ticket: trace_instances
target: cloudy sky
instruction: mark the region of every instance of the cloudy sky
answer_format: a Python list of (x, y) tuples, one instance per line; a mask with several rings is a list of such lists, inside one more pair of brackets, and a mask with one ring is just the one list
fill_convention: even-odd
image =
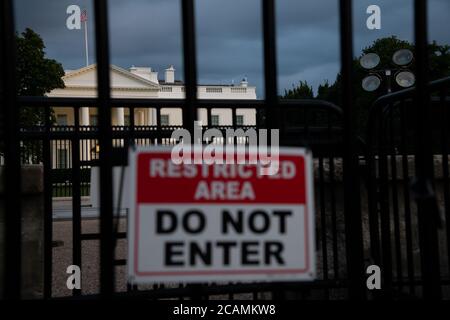
[[(242, 77), (247, 76), (251, 84), (257, 86), (258, 97), (264, 98), (261, 13), (260, 0), (196, 0), (198, 67), (199, 83), (210, 84), (238, 82)], [(301, 80), (307, 80), (315, 88), (325, 80), (334, 81), (339, 68), (338, 0), (276, 0), (277, 18), (278, 84), (280, 92)], [(159, 72), (161, 77), (166, 66), (173, 64), (177, 70), (177, 79), (183, 79), (180, 0), (109, 0), (110, 22), (111, 62), (124, 68), (134, 66), (149, 66)], [(92, 0), (15, 0), (17, 29), (20, 33), (27, 26), (39, 33), (44, 39), (48, 56), (61, 62), (65, 69), (76, 69), (85, 66), (83, 30), (67, 30), (66, 25), (68, 5), (75, 4), (88, 10), (88, 25), (90, 48), (90, 63), (95, 62)], [(354, 6), (355, 55), (359, 55), (361, 49), (381, 37), (395, 35), (402, 39), (413, 41), (413, 0), (356, 0)], [(430, 12), (429, 39), (450, 45), (450, 0), (429, 0)], [(366, 8), (373, 4), (380, 5), (382, 12), (382, 30), (368, 30), (366, 26)]]

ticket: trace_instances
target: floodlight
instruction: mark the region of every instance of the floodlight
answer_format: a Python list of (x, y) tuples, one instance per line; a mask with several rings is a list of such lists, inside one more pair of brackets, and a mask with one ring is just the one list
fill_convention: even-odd
[(360, 65), (365, 69), (372, 69), (376, 67), (380, 62), (380, 57), (375, 53), (370, 53), (363, 55), (360, 59)]
[(413, 55), (412, 51), (408, 49), (401, 49), (397, 51), (396, 51), (393, 56), (392, 59), (395, 64), (399, 66), (404, 66), (409, 65), (412, 61), (414, 56)]
[(372, 92), (376, 90), (380, 87), (381, 83), (381, 79), (376, 75), (371, 74), (363, 79), (362, 82), (362, 87), (365, 91)]
[(408, 71), (401, 71), (396, 75), (395, 79), (398, 85), (404, 88), (407, 88), (413, 86), (415, 83), (415, 76), (412, 72)]

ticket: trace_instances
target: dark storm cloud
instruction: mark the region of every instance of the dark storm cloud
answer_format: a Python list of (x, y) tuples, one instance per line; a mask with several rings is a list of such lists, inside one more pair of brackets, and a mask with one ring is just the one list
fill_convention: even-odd
[[(199, 79), (200, 83), (238, 82), (242, 76), (248, 76), (251, 83), (257, 86), (259, 96), (263, 97), (263, 71), (261, 13), (260, 0), (196, 0)], [(306, 80), (315, 87), (327, 79), (333, 83), (339, 68), (338, 0), (277, 0), (277, 41), (279, 84), (280, 91), (301, 80)], [(178, 79), (182, 77), (181, 26), (180, 4), (178, 0), (109, 0), (110, 19), (111, 59), (113, 63), (126, 68), (132, 66), (150, 66), (159, 71), (161, 77), (164, 69), (171, 63), (177, 68)], [(93, 44), (93, 14), (91, 2), (87, 0), (16, 0), (18, 31), (30, 26), (43, 36), (49, 56), (62, 62), (67, 70), (84, 66), (83, 31), (68, 31), (65, 26), (67, 5), (77, 4), (89, 11), (90, 56), (92, 63), (95, 55)], [(379, 37), (394, 35), (409, 41), (413, 40), (413, 0), (354, 0), (354, 50), (356, 56), (365, 47)], [(430, 0), (430, 38), (442, 43), (450, 43), (450, 33), (447, 23), (450, 13), (450, 0)], [(372, 4), (378, 4), (382, 10), (382, 30), (372, 32), (366, 28), (366, 8)]]
[[(84, 66), (84, 43), (82, 30), (68, 30), (66, 27), (66, 20), (68, 16), (65, 11), (69, 5), (74, 4), (87, 9), (91, 14), (92, 8), (89, 1), (85, 0), (42, 0), (38, 1), (28, 0), (15, 0), (16, 22), (16, 27), (19, 32), (23, 31), (27, 27), (31, 28), (43, 37), (46, 47), (46, 51), (49, 56), (61, 62), (66, 69), (72, 69)], [(91, 54), (91, 58), (95, 56), (93, 41), (90, 41)], [(91, 40), (93, 39), (92, 24), (88, 28)], [(92, 17), (88, 15), (91, 21)]]

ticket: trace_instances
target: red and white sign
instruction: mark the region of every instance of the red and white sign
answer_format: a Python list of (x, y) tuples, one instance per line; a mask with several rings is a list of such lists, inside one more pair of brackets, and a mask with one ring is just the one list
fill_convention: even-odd
[(314, 280), (316, 271), (315, 255), (313, 185), (313, 166), (311, 153), (305, 149), (295, 148), (281, 148), (279, 155), (279, 170), (277, 175), (260, 175), (257, 165), (245, 164), (176, 164), (172, 161), (170, 148), (154, 147), (131, 151), (130, 158), (131, 205), (128, 223), (128, 274), (130, 282), (139, 283), (174, 281), (187, 282), (222, 281), (283, 281)]

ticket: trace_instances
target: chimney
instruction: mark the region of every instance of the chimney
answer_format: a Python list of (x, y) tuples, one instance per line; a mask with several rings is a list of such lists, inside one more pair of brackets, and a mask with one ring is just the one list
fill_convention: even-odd
[(165, 82), (168, 83), (174, 83), (175, 81), (175, 70), (173, 66), (174, 65), (170, 65), (165, 71)]
[(133, 65), (129, 70), (130, 72), (147, 80), (158, 83), (157, 77), (158, 79), (158, 73), (154, 71), (149, 67), (136, 67)]
[(248, 86), (248, 82), (247, 77), (244, 77), (240, 83), (241, 88), (242, 87), (246, 87)]

